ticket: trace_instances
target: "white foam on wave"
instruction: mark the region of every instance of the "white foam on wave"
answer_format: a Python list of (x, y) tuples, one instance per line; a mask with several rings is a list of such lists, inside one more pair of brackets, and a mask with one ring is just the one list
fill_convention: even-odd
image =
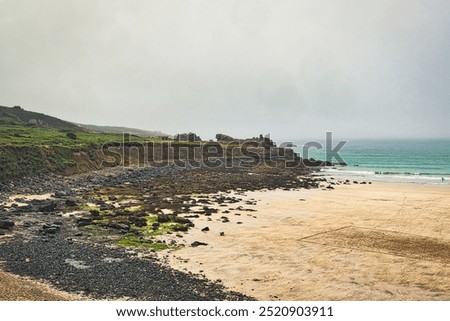
[(420, 173), (397, 173), (376, 171), (358, 170), (349, 169), (345, 167), (333, 167), (331, 168), (322, 168), (317, 175), (330, 176), (334, 176), (339, 177), (343, 179), (362, 179), (378, 181), (401, 182), (415, 183), (430, 184), (450, 184), (450, 175), (424, 175)]
[(354, 170), (347, 170), (343, 168), (323, 168), (322, 167), (321, 172), (329, 173), (333, 173), (344, 174), (342, 173), (353, 175), (375, 175), (375, 172), (373, 171), (368, 171), (360, 170), (362, 171)]

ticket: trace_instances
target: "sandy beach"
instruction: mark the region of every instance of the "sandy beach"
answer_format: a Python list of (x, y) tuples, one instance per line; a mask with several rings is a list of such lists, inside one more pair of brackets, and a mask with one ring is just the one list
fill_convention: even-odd
[(84, 300), (81, 296), (57, 290), (49, 285), (44, 283), (14, 275), (6, 272), (0, 271), (0, 301), (57, 301)]
[[(262, 191), (244, 193), (242, 204), (220, 208), (222, 212), (228, 210), (227, 217), (229, 222), (224, 222), (219, 213), (211, 218), (202, 217), (196, 221), (196, 225), (185, 237), (186, 245), (198, 240), (209, 245), (195, 247), (187, 246), (168, 255), (162, 252), (171, 266), (181, 270), (202, 274), (213, 280), (220, 279), (226, 287), (254, 297), (259, 300), (450, 300), (450, 185), (426, 185), (376, 182), (372, 184), (336, 185), (334, 190)], [(206, 227), (210, 229), (206, 232), (201, 230)], [(258, 205), (251, 205), (256, 200)]]
[[(245, 299), (294, 301), (309, 300), (450, 300), (450, 186), (401, 183), (372, 182), (372, 184), (348, 183), (337, 179), (317, 180), (289, 172), (273, 172), (269, 169), (251, 172), (241, 171), (183, 171), (152, 178), (154, 169), (143, 169), (117, 176), (110, 182), (100, 172), (93, 177), (92, 186), (105, 186), (91, 193), (83, 189), (78, 197), (69, 197), (31, 200), (34, 196), (21, 193), (11, 195), (14, 201), (27, 206), (16, 207), (4, 200), (7, 216), (16, 225), (2, 235), (2, 269), (10, 273), (0, 272), (0, 300), (144, 299), (149, 300), (230, 300)], [(157, 251), (144, 247), (117, 247), (117, 240), (130, 231), (117, 230), (117, 226), (132, 229), (130, 220), (160, 211), (156, 219), (168, 217), (177, 222), (189, 222), (189, 228), (158, 233), (140, 239), (140, 245), (168, 244), (165, 250)], [(63, 195), (85, 183), (81, 177), (60, 187), (46, 183), (43, 190)], [(93, 213), (79, 210), (90, 204), (111, 208), (97, 224)], [(79, 218), (68, 215), (78, 209), (91, 224), (90, 229), (80, 229)], [(130, 200), (141, 206), (139, 210), (130, 211)], [(121, 183), (135, 180), (135, 176), (141, 179), (131, 186)], [(151, 226), (137, 231), (144, 235), (146, 229), (154, 230)], [(181, 183), (172, 186), (173, 180)], [(141, 278), (143, 274), (153, 277)]]

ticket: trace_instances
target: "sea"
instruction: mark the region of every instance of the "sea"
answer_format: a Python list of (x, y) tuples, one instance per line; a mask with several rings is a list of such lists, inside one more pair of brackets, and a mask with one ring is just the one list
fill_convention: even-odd
[[(337, 153), (342, 159), (332, 159), (333, 164), (343, 160), (348, 166), (331, 166), (323, 168), (318, 175), (370, 180), (417, 183), (428, 184), (450, 184), (450, 139), (386, 140), (356, 140), (348, 139)], [(327, 160), (325, 141), (316, 141), (324, 147), (320, 148), (310, 147), (306, 156), (304, 152), (304, 145), (311, 141), (299, 141), (294, 142), (294, 151), (305, 158), (313, 158), (317, 160)], [(341, 141), (334, 139), (330, 145), (333, 149)]]

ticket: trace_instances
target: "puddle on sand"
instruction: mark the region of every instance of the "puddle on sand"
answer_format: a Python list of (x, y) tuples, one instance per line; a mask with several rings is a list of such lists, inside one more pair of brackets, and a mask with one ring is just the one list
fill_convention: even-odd
[(103, 262), (108, 263), (118, 263), (123, 262), (123, 259), (119, 258), (115, 258), (107, 257), (103, 259)]
[(82, 270), (90, 268), (90, 266), (86, 265), (84, 261), (80, 261), (72, 259), (66, 259), (65, 262), (71, 266), (76, 267), (74, 268)]
[(52, 198), (52, 194), (48, 193), (47, 194), (35, 195), (21, 194), (11, 195), (8, 199), (8, 201), (4, 202), (3, 205), (10, 207), (11, 207), (12, 204), (16, 204), (20, 207), (27, 206), (28, 204), (14, 200), (19, 199), (26, 201), (39, 200), (47, 200)]

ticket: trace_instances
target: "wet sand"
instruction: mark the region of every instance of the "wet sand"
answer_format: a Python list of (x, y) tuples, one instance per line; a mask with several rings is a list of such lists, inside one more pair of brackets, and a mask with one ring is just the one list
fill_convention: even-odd
[[(191, 229), (183, 238), (187, 246), (170, 254), (162, 253), (172, 267), (201, 274), (212, 280), (220, 279), (227, 288), (264, 300), (450, 300), (450, 186), (385, 183), (377, 182), (371, 185), (352, 184), (335, 186), (335, 190), (262, 191), (245, 193), (243, 203), (220, 207), (220, 211), (230, 210), (227, 214), (220, 213), (197, 219), (195, 228)], [(193, 241), (205, 242), (207, 246), (190, 247)], [(251, 199), (258, 200), (257, 205), (244, 204)], [(230, 221), (225, 223), (222, 217), (226, 216)], [(206, 232), (200, 231), (206, 227), (210, 229)], [(244, 210), (236, 210), (240, 204)], [(257, 210), (252, 212), (244, 209)]]

